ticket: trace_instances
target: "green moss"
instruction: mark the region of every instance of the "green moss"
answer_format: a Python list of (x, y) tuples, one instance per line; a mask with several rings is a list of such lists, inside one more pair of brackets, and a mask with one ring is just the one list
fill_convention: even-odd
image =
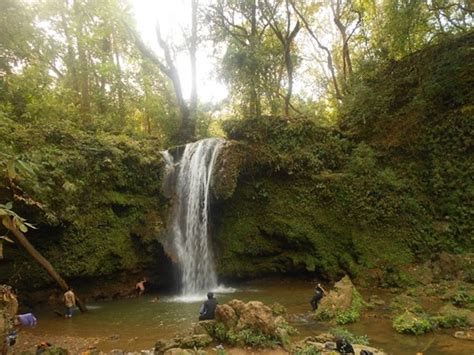
[(279, 340), (277, 337), (264, 334), (260, 331), (246, 328), (239, 331), (229, 330), (222, 324), (217, 324), (214, 329), (211, 335), (215, 340), (222, 343), (232, 345), (247, 346), (267, 348), (273, 348), (280, 344)]
[(416, 335), (420, 335), (430, 331), (433, 329), (433, 324), (431, 320), (425, 315), (418, 315), (411, 312), (407, 311), (394, 319), (393, 323), (393, 327), (397, 332), (402, 333)]
[(365, 303), (358, 291), (354, 287), (352, 295), (352, 302), (350, 308), (346, 310), (341, 311), (337, 311), (335, 318), (337, 324), (342, 325), (355, 322), (360, 318), (361, 310), (365, 307)]
[[(138, 269), (151, 264), (157, 245), (156, 238), (164, 231), (162, 217), (155, 212), (162, 210), (166, 202), (160, 199), (162, 160), (156, 153), (156, 148), (151, 142), (134, 140), (124, 136), (113, 136), (105, 134), (81, 132), (67, 126), (27, 128), (15, 124), (6, 139), (12, 139), (12, 154), (22, 154), (22, 158), (33, 166), (37, 177), (23, 180), (21, 184), (26, 193), (43, 205), (42, 209), (33, 209), (18, 203), (13, 207), (39, 228), (35, 231), (29, 231), (28, 238), (48, 259), (63, 276), (68, 278), (100, 276), (122, 271)], [(41, 286), (51, 281), (46, 273), (25, 257), (13, 258), (13, 250), (6, 250), (6, 267), (13, 269), (13, 275), (24, 285)]]

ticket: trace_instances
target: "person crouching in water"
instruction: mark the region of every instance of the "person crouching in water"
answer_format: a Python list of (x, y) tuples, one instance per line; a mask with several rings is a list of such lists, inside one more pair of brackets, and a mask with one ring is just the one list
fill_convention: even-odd
[(66, 309), (65, 318), (72, 318), (73, 308), (77, 306), (76, 305), (76, 300), (75, 295), (72, 289), (68, 287), (68, 289), (64, 294), (63, 298)]
[(313, 311), (317, 310), (318, 306), (318, 305), (320, 301), (326, 293), (326, 292), (322, 287), (320, 283), (319, 282), (315, 288), (315, 293), (313, 297), (310, 302), (310, 303), (312, 307), (312, 311)]
[(215, 310), (216, 308), (218, 303), (216, 299), (214, 298), (214, 294), (210, 291), (207, 295), (208, 300), (207, 300), (203, 303), (201, 307), (200, 312), (199, 320), (211, 320), (215, 318)]

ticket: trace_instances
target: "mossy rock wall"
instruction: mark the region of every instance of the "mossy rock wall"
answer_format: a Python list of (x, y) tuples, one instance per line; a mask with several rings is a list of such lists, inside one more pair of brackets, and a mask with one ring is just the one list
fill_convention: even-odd
[(271, 273), (316, 272), (333, 278), (345, 272), (353, 276), (365, 276), (368, 268), (378, 268), (388, 284), (409, 284), (413, 282), (403, 271), (403, 265), (430, 260), (432, 255), (443, 251), (458, 253), (472, 252), (474, 246), (473, 191), (474, 161), (472, 143), (474, 95), (472, 90), (474, 66), (468, 58), (472, 51), (473, 32), (381, 68), (375, 68), (371, 74), (355, 80), (353, 93), (348, 95), (342, 105), (343, 123), (340, 130), (324, 128), (311, 119), (274, 117), (225, 122), (224, 128), (230, 139), (236, 140), (219, 156), (217, 178), (224, 172), (229, 172), (214, 192), (218, 202), (215, 208), (216, 222), (214, 234), (218, 252), (218, 269), (223, 277), (247, 277)]
[[(65, 278), (77, 278), (100, 277), (123, 271), (140, 270), (160, 263), (159, 257), (164, 257), (158, 241), (164, 230), (163, 220), (167, 206), (166, 200), (160, 197), (163, 163), (154, 140), (131, 139), (125, 136), (115, 136), (98, 132), (82, 132), (68, 125), (36, 128), (7, 121), (0, 125), (2, 145), (8, 148), (7, 154), (28, 163), (35, 171), (35, 177), (26, 176), (18, 182), (25, 194), (40, 203), (42, 207), (28, 206), (18, 201), (14, 201), (14, 210), (39, 228), (26, 233), (28, 238)], [(15, 246), (5, 245), (5, 258), (0, 267), (0, 279), (9, 281), (17, 286), (40, 287), (51, 282), (46, 272), (32, 262), (22, 249)], [(7, 184), (0, 186), (0, 192), (4, 199), (11, 199)]]

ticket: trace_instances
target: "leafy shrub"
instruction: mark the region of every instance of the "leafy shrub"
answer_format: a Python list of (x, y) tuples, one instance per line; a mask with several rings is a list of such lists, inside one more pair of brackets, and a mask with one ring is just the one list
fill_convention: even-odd
[(469, 294), (464, 290), (460, 289), (452, 296), (451, 300), (452, 304), (458, 307), (465, 307), (473, 303), (474, 303), (474, 296)]
[(369, 345), (369, 339), (367, 335), (361, 335), (363, 336), (356, 335), (352, 333), (348, 330), (344, 328), (340, 327), (334, 327), (336, 328), (332, 328), (328, 331), (335, 337), (339, 337), (343, 338), (347, 340), (351, 343), (363, 345)]
[(355, 290), (353, 290), (352, 297), (352, 302), (350, 308), (346, 310), (342, 311), (337, 311), (335, 319), (337, 324), (342, 325), (355, 322), (359, 319), (361, 310), (366, 305), (360, 294)]
[(306, 346), (302, 349), (297, 349), (299, 350), (295, 351), (295, 355), (317, 355), (321, 354), (317, 347), (314, 345), (304, 345)]
[(429, 317), (425, 315), (418, 315), (411, 312), (407, 311), (399, 316), (395, 318), (392, 325), (397, 332), (407, 334), (420, 335), (433, 330), (433, 324)]

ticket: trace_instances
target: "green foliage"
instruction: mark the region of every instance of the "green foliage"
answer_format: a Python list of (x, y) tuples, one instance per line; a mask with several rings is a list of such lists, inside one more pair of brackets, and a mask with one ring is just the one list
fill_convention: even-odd
[(220, 342), (231, 345), (247, 346), (267, 348), (273, 348), (279, 345), (279, 340), (275, 337), (264, 334), (260, 331), (248, 328), (237, 331), (231, 329), (227, 329), (223, 324), (219, 323), (215, 327), (211, 335), (214, 339)]
[[(110, 274), (118, 271), (134, 269), (150, 262), (157, 243), (156, 239), (164, 228), (161, 217), (156, 211), (162, 210), (164, 202), (159, 199), (161, 185), (162, 161), (152, 142), (144, 140), (133, 140), (125, 136), (113, 136), (104, 133), (92, 135), (81, 131), (68, 124), (31, 127), (6, 121), (0, 124), (2, 146), (10, 146), (12, 156), (16, 155), (35, 169), (35, 178), (17, 181), (25, 196), (41, 203), (41, 208), (27, 204), (25, 199), (14, 208), (38, 227), (38, 231), (30, 231), (31, 241), (65, 277), (84, 277)], [(39, 286), (50, 281), (45, 273), (22, 256), (13, 255), (13, 250), (5, 249), (6, 262), (2, 267), (13, 268), (15, 277), (22, 278), (22, 284), (30, 283), (34, 286)], [(7, 192), (7, 187), (0, 182), (0, 196)]]
[(335, 337), (340, 337), (345, 339), (351, 343), (356, 344), (365, 345), (369, 345), (369, 339), (367, 335), (361, 335), (363, 336), (356, 335), (352, 333), (348, 330), (344, 328), (340, 327), (334, 327), (336, 328), (332, 328), (328, 331)]
[(320, 308), (315, 312), (314, 317), (317, 320), (322, 321), (326, 321), (335, 320), (336, 324), (341, 325), (352, 323), (358, 320), (360, 317), (361, 312), (366, 305), (366, 304), (357, 290), (354, 288), (352, 291), (351, 303), (348, 308), (344, 309), (340, 309), (336, 307), (333, 308), (329, 307)]
[(303, 349), (299, 349), (295, 351), (295, 355), (317, 355), (321, 354), (321, 353), (315, 345), (311, 345), (311, 344), (309, 345), (305, 345)]
[(395, 297), (390, 304), (390, 308), (392, 311), (396, 311), (400, 312), (407, 311), (419, 314), (424, 312), (424, 311), (421, 305), (412, 297), (405, 295), (402, 294)]
[(433, 323), (428, 316), (424, 315), (418, 315), (408, 311), (405, 312), (394, 319), (393, 324), (394, 329), (398, 332), (401, 333), (416, 335), (420, 335), (432, 330), (434, 326)]
[(278, 316), (282, 315), (286, 315), (287, 314), (287, 310), (286, 307), (285, 307), (279, 303), (276, 302), (271, 305), (271, 308), (273, 315)]
[(456, 291), (456, 292), (451, 298), (451, 300), (452, 304), (458, 307), (467, 307), (474, 304), (474, 295), (471, 291), (471, 293), (461, 288)]
[(431, 318), (431, 322), (433, 323), (435, 327), (444, 328), (457, 328), (464, 327), (468, 325), (468, 321), (467, 319), (468, 315), (464, 312), (451, 312), (447, 314), (440, 316), (435, 316)]

